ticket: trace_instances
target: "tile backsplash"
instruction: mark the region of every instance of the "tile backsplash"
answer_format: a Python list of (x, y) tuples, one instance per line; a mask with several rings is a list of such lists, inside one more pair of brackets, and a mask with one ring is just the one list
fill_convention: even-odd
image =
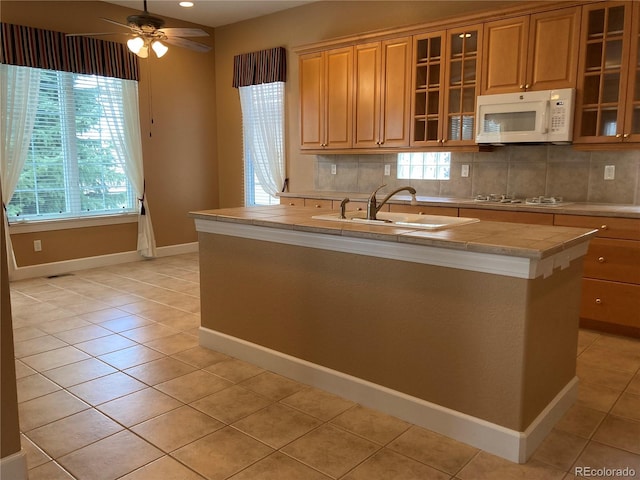
[[(538, 196), (562, 196), (565, 201), (620, 204), (640, 204), (640, 150), (612, 151), (578, 151), (569, 146), (547, 145), (515, 145), (495, 148), (494, 152), (462, 153), (452, 153), (450, 180), (405, 180), (396, 178), (397, 164), (395, 154), (361, 155), (322, 155), (316, 157), (315, 190), (322, 191), (368, 193), (382, 184), (387, 184), (389, 189), (409, 184), (417, 189), (418, 195), (466, 198), (470, 198), (480, 194), (509, 194), (520, 198)], [(606, 165), (615, 165), (615, 179), (604, 181), (604, 169)], [(469, 177), (461, 177), (462, 165), (469, 165)], [(384, 167), (390, 165), (390, 176), (384, 176)], [(336, 165), (336, 174), (331, 173), (332, 165)]]

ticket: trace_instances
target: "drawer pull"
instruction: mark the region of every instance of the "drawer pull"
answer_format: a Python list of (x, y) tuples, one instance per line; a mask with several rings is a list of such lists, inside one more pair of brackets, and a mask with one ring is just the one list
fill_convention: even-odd
[(295, 206), (295, 203), (291, 202), (290, 201), (289, 206)]
[(315, 208), (321, 208), (321, 205), (317, 204), (316, 203)]
[(595, 303), (599, 305), (602, 304), (602, 300), (600, 298), (596, 298)]
[(608, 228), (609, 227), (605, 224), (603, 224), (602, 226), (601, 224), (600, 230), (607, 230)]
[(604, 263), (605, 262), (605, 258), (601, 256), (601, 257), (598, 258), (598, 262), (600, 263)]

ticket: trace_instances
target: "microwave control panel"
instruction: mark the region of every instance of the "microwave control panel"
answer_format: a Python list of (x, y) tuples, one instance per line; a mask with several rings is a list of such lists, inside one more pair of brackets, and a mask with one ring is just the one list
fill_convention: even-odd
[(557, 133), (566, 132), (568, 128), (568, 102), (564, 100), (551, 100), (551, 114), (550, 129), (551, 133)]

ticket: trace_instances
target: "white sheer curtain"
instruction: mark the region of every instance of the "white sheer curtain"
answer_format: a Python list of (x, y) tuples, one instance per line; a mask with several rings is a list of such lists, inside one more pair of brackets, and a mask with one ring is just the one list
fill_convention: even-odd
[[(0, 64), (0, 176), (3, 207), (9, 204), (19, 180), (27, 156), (29, 144), (34, 125), (37, 109), (40, 80), (40, 70), (32, 68), (10, 66), (6, 64)], [(5, 230), (9, 267), (10, 271), (14, 271), (17, 267), (7, 223)]]
[(245, 156), (250, 158), (256, 175), (263, 188), (268, 194), (275, 196), (282, 188), (285, 178), (284, 143), (284, 82), (272, 82), (248, 86), (239, 87), (239, 92), (241, 104), (244, 139)]
[(156, 257), (156, 246), (149, 209), (145, 193), (142, 149), (139, 117), (138, 96), (138, 82), (131, 80), (124, 80), (113, 82), (103, 77), (97, 77), (101, 91), (101, 95), (109, 96), (110, 100), (105, 107), (115, 109), (121, 106), (123, 113), (124, 125), (117, 124), (112, 120), (118, 116), (111, 112), (105, 116), (115, 148), (118, 160), (136, 191), (136, 195), (140, 203), (138, 214), (138, 229), (137, 250), (143, 257)]

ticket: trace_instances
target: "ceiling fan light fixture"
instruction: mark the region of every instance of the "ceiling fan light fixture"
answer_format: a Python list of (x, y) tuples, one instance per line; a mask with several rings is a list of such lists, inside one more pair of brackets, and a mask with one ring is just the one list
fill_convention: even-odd
[(127, 41), (127, 45), (130, 51), (135, 54), (138, 55), (143, 47), (145, 46), (145, 42), (144, 41), (141, 37), (137, 36)]
[(160, 58), (167, 53), (168, 49), (168, 47), (159, 41), (157, 40), (156, 40), (152, 42), (151, 46), (155, 53), (158, 58)]

